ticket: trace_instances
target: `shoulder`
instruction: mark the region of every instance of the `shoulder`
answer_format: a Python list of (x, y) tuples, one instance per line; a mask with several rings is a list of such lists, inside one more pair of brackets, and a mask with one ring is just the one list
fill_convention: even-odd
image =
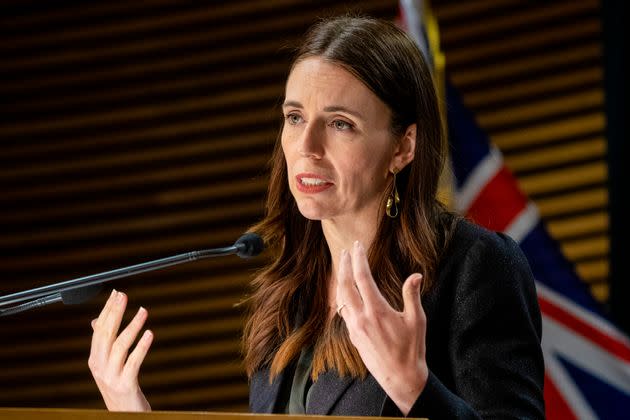
[(436, 283), (422, 301), (427, 317), (427, 362), (435, 375), (446, 387), (465, 401), (483, 416), (490, 416), (512, 412), (519, 418), (542, 417), (543, 358), (540, 346), (541, 322), (533, 276), (526, 258), (516, 242), (504, 234), (493, 232), (462, 219), (455, 228), (443, 257)]
[(536, 319), (538, 312), (534, 279), (529, 263), (517, 243), (505, 234), (493, 232), (466, 220), (461, 220), (456, 227), (441, 260), (437, 281), (429, 299), (439, 306), (451, 304), (459, 311), (473, 310), (481, 313), (497, 310), (502, 312), (520, 307)]
[(443, 275), (445, 271), (464, 269), (468, 272), (476, 272), (480, 270), (487, 270), (494, 271), (498, 269), (506, 270), (529, 270), (529, 266), (525, 256), (516, 242), (504, 233), (494, 232), (462, 218), (457, 224), (445, 250), (440, 265), (440, 271)]

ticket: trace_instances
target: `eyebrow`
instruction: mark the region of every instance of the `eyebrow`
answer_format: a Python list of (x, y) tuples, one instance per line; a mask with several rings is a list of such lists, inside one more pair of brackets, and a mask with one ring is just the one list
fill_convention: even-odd
[[(365, 119), (359, 112), (349, 109), (343, 106), (336, 105), (332, 105), (324, 108), (324, 112), (339, 112), (339, 111), (347, 113), (357, 117), (365, 121)], [(302, 103), (295, 101), (285, 101), (282, 106), (283, 108), (288, 107), (294, 107), (298, 108), (303, 109)]]

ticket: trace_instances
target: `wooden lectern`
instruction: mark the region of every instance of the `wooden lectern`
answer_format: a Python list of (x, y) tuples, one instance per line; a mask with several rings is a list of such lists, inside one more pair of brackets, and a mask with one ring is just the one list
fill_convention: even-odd
[[(327, 417), (328, 416), (305, 416), (283, 415), (236, 413), (198, 412), (164, 411), (157, 411), (145, 413), (110, 412), (105, 410), (81, 409), (7, 408), (0, 408), (0, 420), (262, 420), (257, 418), (261, 417), (265, 420), (292, 420)], [(385, 417), (345, 417), (334, 417), (340, 420), (377, 420), (394, 419)]]

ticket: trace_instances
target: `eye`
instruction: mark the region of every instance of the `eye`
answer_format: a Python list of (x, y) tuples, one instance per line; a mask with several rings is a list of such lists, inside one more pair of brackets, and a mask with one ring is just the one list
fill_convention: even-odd
[(296, 125), (302, 122), (302, 118), (299, 114), (291, 113), (287, 115), (286, 114), (285, 118), (289, 125)]
[(347, 121), (341, 120), (333, 120), (331, 124), (333, 128), (338, 129), (336, 130), (343, 131), (350, 130), (353, 128), (352, 124), (348, 123)]

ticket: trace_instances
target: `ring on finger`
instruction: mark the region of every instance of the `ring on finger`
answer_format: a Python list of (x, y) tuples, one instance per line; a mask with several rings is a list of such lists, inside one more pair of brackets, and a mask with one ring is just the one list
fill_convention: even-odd
[(337, 307), (336, 311), (338, 315), (341, 315), (341, 311), (346, 305), (347, 304), (343, 303)]

